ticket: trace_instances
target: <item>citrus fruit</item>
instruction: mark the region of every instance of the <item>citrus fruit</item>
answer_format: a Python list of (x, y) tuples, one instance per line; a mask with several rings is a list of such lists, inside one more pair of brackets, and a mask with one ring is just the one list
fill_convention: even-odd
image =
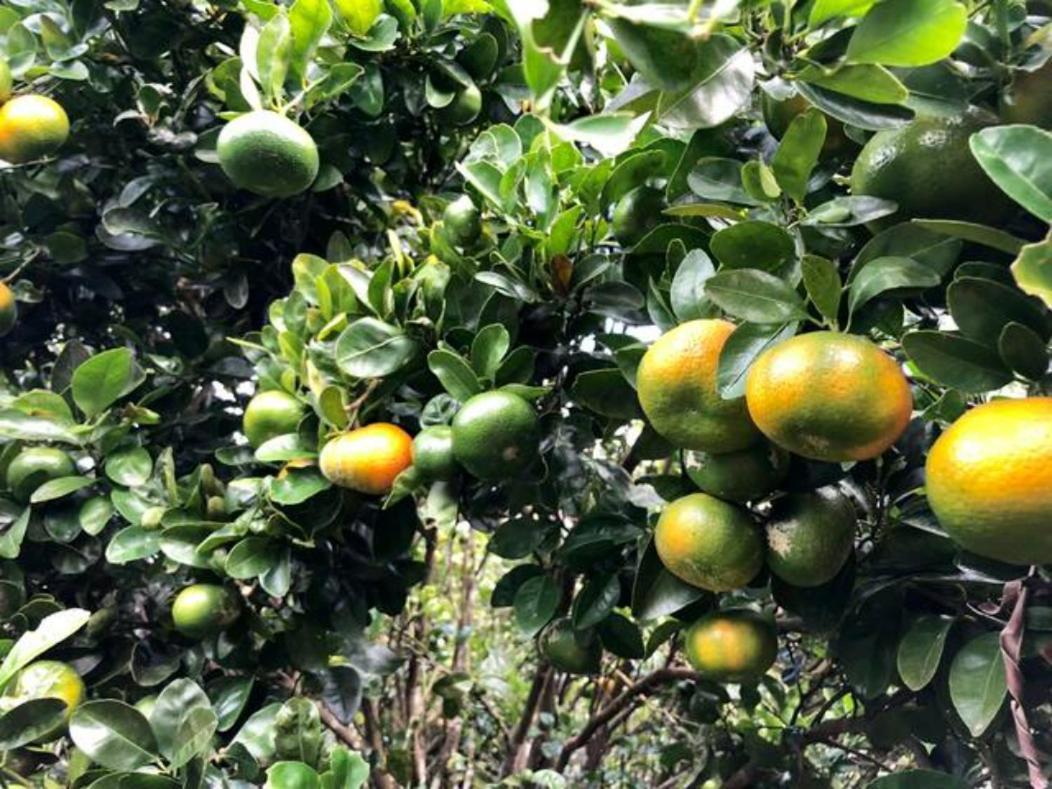
[(621, 197), (616, 204), (611, 219), (612, 232), (620, 244), (625, 247), (632, 247), (662, 222), (663, 217), (662, 212), (666, 206), (664, 195), (660, 190), (646, 186), (641, 186), (633, 189)]
[(5, 283), (0, 282), (0, 337), (6, 336), (14, 327), (17, 321), (17, 304), (12, 291), (9, 286)]
[(754, 423), (772, 441), (793, 453), (815, 460), (836, 462), (865, 460), (880, 455), (898, 439), (908, 424), (912, 410), (912, 395), (907, 380), (892, 357), (864, 337), (828, 331), (822, 331), (797, 336), (768, 349), (751, 366), (746, 379), (746, 402)]
[(480, 112), (482, 104), (482, 95), (476, 85), (472, 84), (456, 93), (452, 101), (447, 105), (439, 110), (439, 114), (442, 120), (450, 125), (461, 126), (469, 124), (476, 119)]
[(730, 501), (743, 502), (760, 499), (771, 493), (787, 476), (789, 469), (789, 454), (782, 449), (766, 441), (751, 447), (731, 453), (715, 454), (693, 451), (685, 453), (684, 463), (687, 474), (699, 489), (716, 497)]
[(6, 102), (10, 96), (13, 83), (13, 77), (7, 60), (0, 56), (0, 102)]
[(324, 476), (335, 485), (367, 494), (378, 495), (389, 492), (396, 477), (412, 464), (412, 438), (401, 428), (391, 423), (376, 423), (338, 435), (325, 445), (320, 456), (320, 467)]
[(1052, 397), (1037, 397), (1024, 399), (996, 400), (969, 410), (944, 432), (931, 448), (926, 465), (927, 495), (931, 508), (949, 536), (966, 549), (978, 555), (1010, 563), (1036, 565), (1052, 563)]
[(34, 94), (25, 94), (11, 99), (0, 107), (0, 159), (15, 163), (27, 162), (53, 153), (65, 142), (69, 134), (69, 120), (63, 108), (51, 98)]
[(1007, 124), (1027, 124), (1034, 125), (1047, 129), (1052, 128), (1052, 57), (1039, 68), (1033, 71), (1016, 70), (1011, 87), (1002, 98), (1000, 112), (1003, 122)]
[(744, 682), (760, 678), (773, 663), (777, 654), (777, 635), (773, 624), (763, 615), (747, 609), (731, 609), (712, 613), (698, 620), (686, 632), (684, 641), (687, 658), (695, 670), (708, 679), (726, 682)]
[(240, 612), (240, 601), (236, 594), (223, 586), (202, 583), (187, 586), (178, 593), (172, 606), (172, 616), (177, 631), (190, 638), (199, 639), (215, 635), (224, 630), (235, 622)]
[(313, 182), (319, 170), (319, 156), (317, 146), (308, 132), (290, 119), (272, 111), (258, 110), (242, 115), (227, 123), (219, 134), (217, 145), (217, 153), (220, 165), (226, 175), (238, 187), (266, 197), (289, 197), (305, 191)]
[[(765, 92), (761, 92), (761, 109), (764, 121), (772, 135), (779, 140), (783, 138), (790, 125), (795, 118), (813, 106), (802, 94), (797, 93), (790, 98), (779, 100)], [(827, 132), (821, 153), (822, 157), (833, 157), (845, 154), (855, 149), (858, 145), (845, 134), (843, 122), (826, 115)]]
[(246, 406), (243, 418), (243, 431), (252, 447), (257, 448), (267, 441), (278, 436), (296, 432), (304, 413), (303, 405), (292, 395), (280, 390), (269, 390), (256, 394)]
[(576, 633), (567, 617), (553, 622), (545, 628), (540, 637), (540, 646), (542, 654), (556, 668), (571, 674), (594, 674), (599, 672), (602, 650), (598, 640), (593, 634)]
[(433, 426), (423, 430), (414, 437), (412, 445), (413, 465), (425, 480), (449, 480), (455, 475), (457, 466), (453, 453), (452, 429), (448, 426)]
[(734, 325), (724, 320), (695, 320), (683, 324), (662, 335), (646, 352), (637, 370), (637, 391), (641, 406), (654, 430), (676, 447), (718, 453), (741, 450), (759, 441), (760, 435), (749, 417), (744, 398), (722, 399), (717, 389), (717, 371), (720, 353), (728, 337), (734, 330)]
[(772, 574), (797, 587), (814, 587), (829, 582), (838, 574), (853, 551), (855, 526), (857, 520), (854, 508), (849, 499), (834, 486), (828, 486), (809, 492), (790, 495), (776, 501), (766, 527), (767, 549), (767, 564)]
[(37, 739), (37, 742), (45, 742), (59, 735), (77, 707), (84, 701), (86, 694), (85, 683), (73, 667), (66, 663), (53, 660), (41, 660), (30, 663), (20, 670), (5, 691), (5, 695), (15, 705), (31, 700), (46, 698), (56, 698), (67, 704), (63, 722)]
[(714, 592), (727, 591), (745, 586), (763, 568), (763, 542), (759, 531), (746, 510), (704, 493), (696, 493), (677, 499), (664, 508), (655, 529), (654, 542), (660, 560), (668, 571), (687, 583)]
[(451, 239), (458, 245), (463, 247), (471, 245), (478, 239), (482, 230), (481, 219), (479, 210), (468, 195), (462, 195), (455, 200), (448, 204), (443, 213), (443, 224)]
[(919, 117), (905, 127), (877, 132), (865, 145), (855, 161), (851, 177), (852, 192), (856, 195), (867, 195), (895, 201), (899, 207), (894, 219), (904, 221), (913, 218), (947, 218), (995, 224), (1012, 210), (1011, 201), (989, 179), (971, 154), (968, 141), (972, 134), (997, 122), (994, 116), (973, 108), (959, 115)]
[(478, 479), (490, 481), (509, 479), (524, 472), (537, 456), (539, 444), (538, 420), (534, 409), (526, 400), (511, 392), (496, 390), (475, 395), (465, 402), (454, 418), (452, 426), (452, 443), (454, 456), (457, 462)]
[(34, 491), (43, 484), (51, 480), (75, 475), (76, 471), (74, 463), (68, 454), (60, 449), (49, 447), (30, 447), (23, 450), (12, 460), (7, 469), (6, 478), (8, 488), (14, 498), (21, 502), (28, 502)]

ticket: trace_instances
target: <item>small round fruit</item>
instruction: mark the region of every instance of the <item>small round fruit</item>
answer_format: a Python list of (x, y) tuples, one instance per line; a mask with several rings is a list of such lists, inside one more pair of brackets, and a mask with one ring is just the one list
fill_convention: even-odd
[(632, 247), (640, 241), (652, 230), (662, 223), (663, 217), (662, 213), (666, 206), (664, 195), (660, 190), (646, 186), (641, 186), (633, 189), (621, 197), (616, 204), (611, 219), (612, 232), (620, 244), (625, 247)]
[(788, 474), (790, 462), (789, 454), (782, 449), (768, 442), (763, 442), (755, 446), (734, 452), (719, 454), (690, 451), (685, 454), (685, 467), (688, 475), (698, 488), (704, 492), (725, 500), (742, 503), (761, 499), (772, 493)]
[(15, 163), (24, 163), (53, 153), (59, 149), (69, 136), (69, 120), (62, 106), (49, 97), (33, 94), (25, 94), (9, 100), (0, 109), (0, 159)]
[(749, 416), (744, 398), (723, 399), (717, 388), (717, 368), (722, 348), (735, 327), (725, 320), (694, 320), (683, 324), (662, 335), (646, 352), (637, 370), (637, 390), (640, 404), (652, 427), (675, 447), (699, 450), (717, 454), (738, 451), (757, 443), (761, 437)]
[(226, 175), (236, 186), (262, 196), (282, 198), (298, 194), (309, 188), (316, 178), (320, 164), (317, 146), (309, 133), (290, 119), (273, 111), (258, 110), (241, 115), (225, 125), (218, 138), (217, 153), (220, 165)]
[(751, 581), (762, 568), (764, 552), (762, 536), (746, 510), (702, 492), (680, 498), (666, 506), (659, 519), (655, 530), (654, 541), (659, 558), (668, 571), (687, 583), (714, 592), (728, 591), (743, 587)]
[(589, 675), (599, 673), (602, 651), (599, 641), (593, 634), (582, 635), (574, 630), (568, 617), (552, 622), (540, 635), (540, 646), (542, 654), (555, 668), (570, 674)]
[(749, 682), (762, 677), (774, 662), (777, 655), (777, 637), (775, 628), (769, 619), (758, 613), (746, 609), (713, 612), (696, 622), (685, 633), (685, 650), (689, 663), (706, 679), (723, 682)]
[(28, 502), (34, 491), (43, 484), (51, 480), (75, 475), (76, 471), (73, 461), (66, 452), (53, 447), (29, 447), (21, 451), (9, 464), (6, 476), (7, 486), (13, 497), (20, 502)]
[(216, 635), (226, 629), (236, 621), (241, 611), (239, 598), (230, 590), (222, 586), (211, 584), (195, 584), (184, 588), (178, 593), (172, 606), (172, 616), (176, 629), (185, 636), (195, 639), (201, 639)]
[(17, 304), (12, 291), (9, 286), (5, 283), (0, 282), (0, 337), (6, 336), (14, 327), (17, 321), (18, 313)]
[(73, 667), (63, 662), (51, 660), (40, 660), (31, 663), (19, 671), (5, 691), (5, 695), (16, 705), (33, 699), (56, 698), (67, 704), (62, 722), (35, 740), (37, 742), (47, 742), (61, 734), (76, 708), (83, 702), (86, 696), (85, 683)]
[(995, 225), (1013, 210), (1012, 202), (988, 177), (972, 155), (968, 142), (972, 134), (996, 123), (997, 119), (984, 111), (972, 109), (960, 115), (919, 117), (904, 127), (878, 132), (865, 145), (855, 161), (851, 177), (852, 194), (884, 198), (898, 203), (898, 211), (893, 217), (901, 222), (915, 218), (943, 218), (981, 222)]
[(929, 504), (941, 525), (954, 541), (973, 553), (996, 560), (1023, 565), (1052, 564), (1052, 397), (996, 400), (974, 408), (958, 419), (932, 446), (926, 462), (926, 487)]
[(479, 237), (482, 231), (481, 216), (480, 211), (468, 195), (462, 195), (448, 204), (442, 215), (443, 225), (450, 237), (458, 246), (465, 247), (472, 245)]
[(455, 476), (457, 468), (453, 452), (453, 440), (451, 427), (442, 425), (425, 428), (414, 437), (412, 445), (413, 464), (424, 480), (430, 481), (451, 479)]
[(456, 126), (464, 126), (475, 120), (479, 115), (482, 105), (482, 95), (476, 85), (472, 84), (458, 92), (450, 103), (438, 111), (443, 122)]
[(767, 548), (767, 565), (771, 572), (789, 584), (800, 587), (815, 587), (829, 582), (838, 574), (853, 551), (857, 517), (851, 501), (834, 486), (827, 486), (810, 492), (790, 495), (777, 501), (766, 528)]
[(381, 495), (389, 492), (396, 477), (412, 464), (412, 438), (401, 428), (391, 423), (375, 423), (336, 436), (323, 447), (320, 457), (320, 467), (323, 475), (335, 485), (370, 495)]
[(815, 460), (834, 462), (859, 461), (879, 456), (899, 438), (909, 423), (912, 411), (912, 395), (907, 381), (894, 359), (869, 340), (859, 336), (826, 331), (796, 336), (767, 350), (752, 365), (746, 378), (746, 402), (753, 421), (770, 440), (793, 453)]
[(267, 441), (278, 436), (296, 432), (304, 413), (304, 406), (292, 395), (280, 390), (268, 390), (255, 395), (248, 403), (243, 416), (243, 431), (252, 447), (257, 448)]
[(455, 460), (475, 477), (485, 481), (498, 481), (512, 478), (523, 473), (536, 459), (539, 446), (539, 430), (538, 419), (532, 406), (526, 400), (510, 392), (498, 390), (475, 395), (465, 402), (454, 418), (452, 426), (452, 443)]
[(1040, 67), (1032, 71), (1016, 70), (1011, 87), (1002, 98), (1000, 112), (1003, 122), (1007, 124), (1024, 124), (1035, 125), (1045, 129), (1052, 129), (1052, 57)]

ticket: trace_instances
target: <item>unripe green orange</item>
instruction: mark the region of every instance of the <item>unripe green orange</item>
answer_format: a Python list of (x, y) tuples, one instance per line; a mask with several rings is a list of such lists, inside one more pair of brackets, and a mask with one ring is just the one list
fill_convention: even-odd
[(200, 639), (216, 635), (226, 629), (236, 621), (241, 611), (240, 599), (234, 592), (222, 586), (202, 583), (186, 587), (179, 592), (172, 606), (172, 615), (175, 626), (178, 631), (189, 638)]

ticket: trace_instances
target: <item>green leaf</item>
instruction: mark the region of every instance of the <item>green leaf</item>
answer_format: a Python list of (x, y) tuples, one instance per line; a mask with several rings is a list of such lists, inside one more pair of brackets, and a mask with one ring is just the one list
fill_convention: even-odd
[(67, 709), (66, 703), (58, 698), (36, 698), (20, 702), (14, 707), (6, 710), (0, 717), (0, 750), (7, 751), (29, 744), (42, 737), (53, 734), (57, 729), (61, 729)]
[(76, 445), (82, 443), (78, 436), (68, 427), (59, 422), (52, 416), (39, 416), (29, 415), (14, 409), (0, 410), (0, 437), (8, 439), (33, 442), (42, 441), (53, 441)]
[(448, 393), (459, 401), (463, 402), (482, 391), (481, 383), (468, 362), (460, 355), (450, 350), (439, 349), (429, 352), (428, 357), (428, 366), (431, 371), (438, 379)]
[(620, 582), (616, 573), (600, 578), (593, 578), (584, 585), (574, 601), (572, 612), (572, 619), (574, 628), (580, 630), (594, 627), (607, 618), (617, 604), (621, 593)]
[(897, 210), (897, 204), (891, 201), (864, 195), (853, 195), (836, 197), (811, 209), (801, 223), (806, 226), (843, 227), (851, 227), (863, 224), (894, 214)]
[(142, 485), (148, 481), (152, 473), (153, 467), (153, 462), (148, 450), (139, 447), (118, 451), (107, 456), (104, 466), (106, 476), (116, 483), (128, 487), (136, 487)]
[[(758, 159), (746, 162), (741, 169), (741, 179), (744, 190), (753, 199), (760, 202), (773, 202), (782, 196), (782, 190), (773, 172), (767, 164)], [(704, 213), (694, 214), (705, 216), (718, 216), (738, 220), (742, 217), (737, 210), (728, 207), (709, 204), (702, 204), (702, 206), (713, 206)], [(670, 213), (680, 207), (673, 207), (664, 213)]]
[(115, 348), (92, 356), (77, 367), (72, 376), (72, 397), (77, 406), (89, 417), (95, 417), (117, 400), (131, 392), (144, 382), (146, 375), (135, 361), (132, 352), (125, 348)]
[(717, 382), (721, 397), (725, 399), (731, 399), (744, 396), (746, 376), (749, 368), (755, 359), (767, 349), (795, 335), (798, 326), (796, 322), (770, 324), (758, 323), (746, 323), (738, 326), (728, 338), (721, 351), (718, 368)]
[(140, 712), (130, 705), (116, 700), (99, 700), (86, 702), (76, 709), (69, 724), (70, 735), (75, 745), (100, 766), (113, 770), (134, 770), (151, 762), (157, 754), (157, 745), (149, 723)]
[(985, 129), (970, 136), (970, 145), (973, 155), (990, 178), (1007, 194), (1027, 210), (1047, 223), (1052, 223), (1052, 133), (1033, 126), (1000, 126)]
[(218, 721), (209, 699), (201, 688), (191, 680), (183, 678), (172, 682), (159, 694), (150, 715), (149, 723), (155, 736), (159, 752), (176, 768), (181, 767), (195, 757), (204, 754), (217, 727)]
[(511, 343), (509, 333), (503, 324), (495, 323), (481, 328), (472, 342), (470, 353), (471, 359), (471, 366), (478, 375), (493, 380), (500, 365), (508, 351)]
[(950, 0), (884, 0), (869, 11), (854, 32), (847, 48), (847, 60), (853, 63), (875, 63), (889, 66), (910, 67), (935, 63), (953, 52), (964, 34), (967, 24), (967, 9), (960, 3)]
[(963, 335), (978, 342), (991, 346), (995, 344), (1005, 326), (1013, 321), (1027, 326), (1046, 340), (1052, 332), (1052, 327), (1047, 312), (1038, 300), (1026, 296), (1013, 287), (984, 278), (963, 276), (954, 280), (947, 289), (947, 302), (951, 315)]
[(936, 220), (916, 219), (912, 223), (925, 229), (964, 240), (969, 241), (1011, 254), (1019, 254), (1025, 245), (1024, 241), (1006, 232), (999, 229), (975, 223), (950, 220)]
[(360, 789), (368, 779), (370, 771), (369, 765), (360, 754), (352, 752), (342, 746), (334, 749), (329, 758), (330, 769), (321, 777), (325, 789)]
[[(1011, 270), (1017, 284), (1021, 290), (1042, 300), (1046, 306), (1052, 308), (1052, 238), (1045, 241), (1025, 246), (1020, 250), (1018, 256), (1011, 266)], [(2, 415), (0, 415), (0, 424), (2, 424)]]
[(82, 530), (92, 536), (98, 535), (105, 527), (112, 516), (114, 509), (109, 499), (104, 496), (96, 496), (87, 500), (82, 504), (78, 513), (78, 522)]
[(545, 522), (523, 517), (512, 519), (498, 526), (492, 535), (488, 543), (488, 550), (492, 553), (503, 558), (513, 560), (527, 557), (541, 545), (550, 532), (549, 524)]
[(810, 176), (816, 165), (825, 142), (827, 131), (827, 122), (825, 116), (817, 109), (811, 108), (793, 118), (771, 162), (771, 168), (782, 190), (800, 204), (807, 194)]
[(798, 74), (798, 79), (820, 87), (864, 101), (876, 104), (900, 104), (906, 101), (909, 96), (909, 91), (891, 72), (881, 66), (870, 64), (859, 65), (843, 64), (836, 68), (828, 69), (818, 65), (812, 65), (805, 68)]
[(571, 398), (587, 409), (603, 416), (619, 420), (630, 420), (641, 416), (636, 395), (630, 384), (626, 381), (620, 369), (614, 368), (584, 371), (577, 375), (570, 392)]
[(867, 784), (866, 789), (968, 789), (969, 784), (956, 776), (930, 769), (912, 769), (893, 773), (876, 779)]
[(765, 271), (775, 271), (795, 258), (795, 244), (791, 234), (777, 225), (758, 220), (746, 220), (717, 231), (710, 240), (710, 250), (722, 265), (722, 269), (757, 269)]
[(814, 28), (828, 21), (842, 17), (860, 17), (867, 13), (871, 7), (875, 4), (876, 0), (816, 0), (810, 12), (809, 23), (810, 27)]
[(905, 223), (883, 230), (866, 243), (856, 257), (848, 277), (848, 283), (852, 282), (866, 265), (882, 257), (908, 257), (943, 276), (950, 272), (957, 260), (963, 244), (959, 239), (921, 227), (915, 223)]
[(738, 160), (715, 157), (705, 157), (698, 161), (687, 177), (688, 186), (697, 196), (708, 200), (752, 206), (761, 203), (744, 190), (742, 177), (743, 165)]
[(733, 117), (748, 105), (752, 95), (755, 65), (752, 54), (733, 37), (725, 34), (716, 34), (697, 44), (698, 60), (686, 86), (661, 93), (655, 113), (663, 124), (676, 128), (693, 129), (715, 128)]
[(212, 707), (218, 718), (218, 730), (224, 732), (233, 727), (244, 710), (254, 686), (254, 678), (250, 676), (223, 676), (209, 682), (207, 687)]
[(949, 693), (955, 709), (973, 737), (979, 737), (986, 731), (1003, 705), (1007, 692), (1005, 669), (998, 632), (987, 632), (970, 640), (954, 655), (949, 674)]
[(670, 302), (677, 319), (682, 322), (711, 316), (712, 306), (705, 296), (705, 284), (709, 278), (715, 274), (715, 268), (709, 256), (702, 249), (695, 249), (688, 252), (677, 268), (670, 289)]
[(292, 46), (291, 29), (287, 15), (282, 11), (271, 18), (260, 31), (256, 49), (256, 59), (258, 78), (265, 97), (270, 101), (279, 101), (283, 96), (283, 85), (289, 69)]
[(907, 332), (902, 339), (903, 349), (920, 371), (938, 383), (969, 393), (987, 392), (998, 389), (1010, 382), (1013, 377), (1001, 361), (997, 353), (978, 343), (960, 336), (933, 330)]
[(61, 498), (93, 484), (94, 480), (81, 476), (70, 476), (50, 480), (37, 488), (31, 495), (30, 502), (34, 504), (43, 503)]
[(226, 559), (224, 568), (229, 576), (236, 579), (248, 579), (256, 577), (267, 571), (280, 560), (279, 546), (267, 537), (250, 536), (243, 539), (232, 548)]
[(649, 622), (674, 613), (703, 598), (707, 593), (703, 590), (685, 583), (667, 571), (661, 562), (651, 539), (643, 553), (638, 565), (632, 592), (631, 608), (634, 616), (641, 622)]
[(826, 114), (844, 123), (861, 129), (875, 131), (898, 128), (908, 124), (915, 116), (915, 112), (908, 107), (891, 104), (880, 104), (860, 99), (806, 82), (798, 82), (797, 86), (801, 94), (812, 104)]
[(805, 255), (802, 261), (802, 272), (805, 288), (810, 299), (818, 310), (833, 326), (837, 326), (842, 287), (842, 282), (836, 264), (825, 258), (814, 255)]
[(705, 289), (707, 297), (728, 314), (750, 322), (770, 324), (808, 318), (804, 304), (794, 289), (780, 279), (766, 272), (754, 269), (741, 269), (719, 272), (707, 281)]
[(897, 666), (899, 674), (906, 686), (913, 691), (917, 691), (928, 685), (935, 675), (940, 663), (947, 637), (954, 622), (952, 618), (933, 615), (922, 615), (914, 620), (909, 626), (899, 643), (897, 654)]
[(1030, 328), (1016, 322), (1010, 322), (1004, 326), (998, 339), (998, 350), (1003, 361), (1015, 372), (1028, 379), (1037, 381), (1048, 371), (1050, 359), (1046, 342)]
[(537, 575), (526, 580), (515, 593), (513, 607), (516, 624), (522, 632), (530, 636), (535, 635), (550, 621), (557, 611), (561, 595), (559, 586), (547, 575)]
[(312, 466), (302, 468), (288, 467), (270, 484), (270, 500), (276, 503), (286, 505), (296, 505), (304, 502), (321, 492), (330, 488), (331, 484), (321, 473), (317, 467)]
[(888, 291), (906, 288), (913, 289), (924, 289), (936, 286), (941, 280), (939, 273), (907, 257), (883, 257), (871, 261), (860, 271), (851, 284), (848, 298), (849, 310), (853, 313), (876, 297)]
[(27, 507), (15, 518), (12, 513), (10, 518), (5, 518), (6, 524), (6, 529), (0, 536), (0, 558), (7, 559), (13, 559), (18, 558), (21, 552), (21, 547), (28, 529), (31, 512), (31, 507)]
[(603, 646), (606, 650), (620, 657), (631, 660), (641, 660), (646, 654), (641, 631), (637, 625), (622, 615), (615, 613), (610, 613), (598, 626), (597, 631)]
[(44, 617), (35, 629), (22, 634), (7, 653), (0, 667), (0, 690), (4, 689), (13, 677), (24, 667), (51, 648), (73, 635), (85, 625), (90, 617), (90, 613), (82, 609), (68, 609)]
[(353, 34), (360, 37), (365, 37), (384, 9), (383, 0), (334, 0), (337, 10), (341, 18)]
[(303, 762), (295, 761), (282, 761), (274, 764), (267, 770), (267, 779), (263, 789), (321, 789), (322, 785), (318, 773), (311, 767)]
[[(290, 62), (291, 73), (302, 83), (305, 79), (309, 64), (319, 44), (331, 25), (333, 16), (328, 0), (295, 0), (289, 9), (288, 16), (292, 39)], [(338, 64), (333, 66), (330, 75), (336, 72), (339, 76), (338, 80), (346, 87), (363, 72), (357, 64)], [(331, 97), (340, 92), (330, 85), (325, 96)], [(343, 70), (337, 70), (337, 66), (344, 66)]]
[(119, 565), (149, 557), (155, 554), (160, 548), (160, 533), (157, 529), (147, 530), (140, 526), (134, 525), (125, 528), (115, 534), (110, 540), (106, 548), (106, 558), (108, 562)]
[(398, 371), (410, 363), (417, 356), (418, 344), (396, 327), (374, 318), (361, 318), (346, 328), (337, 339), (335, 347), (335, 359), (339, 368), (348, 375), (358, 378), (380, 378)]

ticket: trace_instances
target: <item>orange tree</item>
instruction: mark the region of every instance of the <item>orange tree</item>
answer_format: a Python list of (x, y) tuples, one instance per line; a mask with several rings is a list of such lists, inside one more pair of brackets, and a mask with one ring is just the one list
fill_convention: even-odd
[(1052, 289), (1052, 97), (1048, 2), (1015, 0), (724, 0), (663, 3), (496, 0), (20, 1), (0, 10), (0, 156), (3, 390), (0, 413), (0, 748), (4, 781), (39, 786), (565, 786), (1046, 786), (1052, 766), (1052, 402), (1049, 384)]

